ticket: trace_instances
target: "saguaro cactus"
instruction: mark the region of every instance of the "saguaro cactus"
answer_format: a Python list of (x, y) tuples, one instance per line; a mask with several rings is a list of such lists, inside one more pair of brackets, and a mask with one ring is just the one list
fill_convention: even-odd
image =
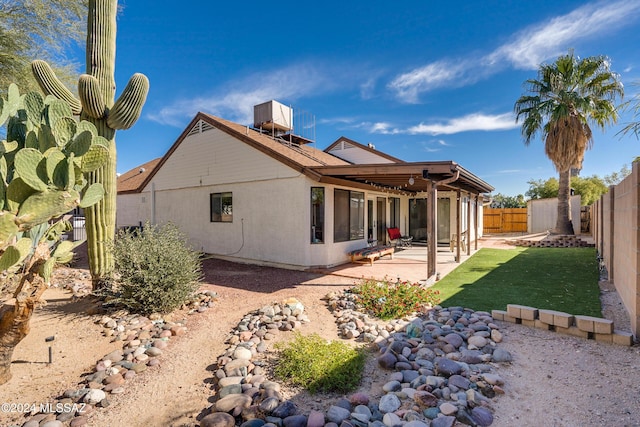
[(109, 159), (105, 165), (89, 175), (89, 183), (102, 183), (106, 194), (100, 202), (85, 211), (86, 219), (89, 263), (94, 287), (99, 286), (100, 281), (113, 269), (113, 259), (109, 249), (109, 243), (114, 240), (116, 209), (116, 154), (115, 131), (130, 128), (138, 119), (145, 101), (149, 86), (148, 79), (142, 74), (134, 74), (118, 99), (114, 103), (115, 87), (114, 71), (115, 67), (117, 0), (90, 0), (88, 10), (88, 30), (86, 52), (86, 74), (80, 75), (78, 89), (79, 100), (58, 80), (46, 62), (37, 60), (32, 63), (32, 69), (35, 77), (44, 93), (67, 101), (75, 114), (95, 125), (99, 135), (106, 139), (109, 152)]
[(7, 100), (0, 98), (0, 126), (8, 120), (6, 132), (7, 139), (0, 141), (0, 272), (14, 272), (20, 278), (11, 300), (4, 301), (0, 309), (0, 385), (9, 380), (13, 349), (29, 333), (29, 322), (35, 306), (46, 289), (55, 264), (69, 262), (73, 255), (71, 251), (77, 243), (60, 240), (61, 234), (71, 226), (59, 217), (78, 207), (87, 208), (100, 200), (104, 192), (101, 183), (88, 183), (84, 175), (100, 168), (109, 156), (105, 138), (98, 136), (94, 125), (86, 121), (76, 122), (68, 103), (50, 96), (45, 98), (34, 92), (20, 96), (17, 86), (10, 85)]

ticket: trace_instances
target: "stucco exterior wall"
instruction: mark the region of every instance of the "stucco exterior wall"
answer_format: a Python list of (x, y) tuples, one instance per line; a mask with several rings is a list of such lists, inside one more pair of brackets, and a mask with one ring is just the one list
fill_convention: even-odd
[[(338, 265), (349, 261), (348, 252), (367, 246), (366, 233), (363, 239), (341, 242), (333, 242), (334, 218), (334, 192), (336, 188), (351, 190), (353, 188), (319, 183), (253, 147), (214, 128), (187, 137), (175, 148), (140, 194), (118, 195), (118, 226), (137, 225), (148, 220), (157, 224), (172, 222), (188, 236), (189, 242), (195, 249), (227, 259), (292, 268), (322, 267)], [(364, 193), (365, 231), (374, 218), (368, 218), (367, 199), (386, 198), (384, 205), (387, 227), (391, 221), (389, 197), (400, 197), (400, 230), (408, 230), (409, 197), (372, 189), (371, 191), (355, 190)], [(324, 243), (311, 243), (311, 187), (325, 187), (324, 209)], [(211, 222), (211, 197), (215, 193), (232, 193), (232, 222)], [(455, 222), (455, 192), (453, 192), (452, 213)], [(473, 230), (474, 216), (472, 212), (471, 224), (465, 225)], [(462, 213), (464, 225), (467, 219), (466, 213)]]
[[(186, 137), (156, 174), (152, 181), (155, 185), (155, 191), (173, 189), (217, 185), (227, 183), (249, 182), (283, 178), (291, 178), (301, 175), (278, 161), (239, 141), (218, 129), (213, 128), (204, 132)], [(150, 190), (148, 185), (145, 191)]]
[[(527, 202), (527, 227), (529, 233), (541, 233), (555, 228), (557, 220), (557, 206), (558, 202), (557, 198), (531, 200)], [(581, 229), (581, 196), (575, 195), (570, 198), (572, 221), (575, 234), (579, 234)]]
[(393, 163), (391, 160), (381, 155), (365, 150), (346, 141), (340, 141), (340, 143), (331, 149), (328, 153), (354, 164), (374, 164)]
[(136, 226), (152, 220), (151, 213), (152, 200), (151, 199), (151, 192), (141, 192), (143, 193), (131, 194), (121, 194), (117, 196), (117, 209), (116, 224), (117, 228), (128, 226)]
[[(478, 238), (482, 237), (483, 231), (483, 212), (482, 199), (478, 204), (478, 236), (475, 235), (476, 207), (475, 195), (471, 195), (467, 193), (461, 193), (460, 220), (461, 232), (467, 232), (467, 242), (473, 243)], [(450, 201), (450, 213), (449, 218), (438, 218), (438, 221), (449, 221), (450, 225), (450, 235), (456, 234), (457, 216), (456, 218), (457, 193), (453, 191), (438, 191), (438, 198), (448, 198)], [(470, 215), (468, 218), (468, 211)]]

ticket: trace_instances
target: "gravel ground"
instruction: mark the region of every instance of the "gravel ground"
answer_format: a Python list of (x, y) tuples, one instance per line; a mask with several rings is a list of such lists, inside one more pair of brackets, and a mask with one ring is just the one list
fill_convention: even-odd
[[(210, 366), (226, 347), (225, 340), (228, 333), (246, 313), (263, 305), (289, 297), (297, 297), (305, 306), (311, 323), (303, 328), (302, 333), (317, 333), (329, 339), (337, 339), (337, 330), (332, 316), (321, 299), (326, 293), (343, 289), (353, 284), (353, 279), (231, 263), (217, 260), (207, 260), (205, 264), (207, 288), (219, 292), (219, 301), (214, 308), (202, 314), (187, 317), (189, 333), (176, 339), (162, 357), (161, 365), (127, 383), (125, 394), (112, 396), (110, 408), (98, 411), (91, 421), (91, 426), (197, 426), (197, 418), (211, 405)], [(505, 339), (500, 345), (514, 354), (513, 364), (499, 368), (497, 372), (506, 380), (506, 395), (495, 398), (495, 426), (640, 426), (640, 348), (610, 345), (508, 323), (500, 322)], [(33, 354), (44, 351), (40, 336), (56, 328), (56, 349), (60, 362), (52, 367), (41, 367), (27, 363), (14, 365), (14, 380), (0, 388), (0, 398), (23, 402), (41, 402), (78, 376), (78, 371), (88, 372), (98, 358), (92, 353), (73, 352), (79, 335), (86, 346), (92, 338), (96, 347), (105, 347), (106, 339), (98, 334), (91, 334), (77, 322), (84, 318), (71, 310), (76, 307), (67, 293), (67, 304), (60, 295), (53, 304), (60, 304), (57, 310), (37, 310), (32, 324), (44, 331), (30, 334), (20, 346), (20, 354)], [(604, 283), (602, 295), (605, 316), (614, 320), (617, 329), (629, 329), (629, 323), (616, 292)], [(367, 377), (361, 389), (375, 395), (386, 375), (370, 363), (367, 367)], [(304, 406), (323, 405), (337, 396), (312, 396), (293, 390), (291, 395)], [(0, 414), (0, 425), (7, 425), (9, 419)]]

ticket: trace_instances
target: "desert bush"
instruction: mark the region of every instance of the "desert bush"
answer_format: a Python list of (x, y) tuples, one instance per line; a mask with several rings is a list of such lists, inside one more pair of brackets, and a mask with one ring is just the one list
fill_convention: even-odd
[(184, 236), (176, 226), (170, 223), (160, 226), (147, 224), (140, 230), (129, 230), (118, 233), (112, 247), (115, 265), (115, 271), (111, 280), (110, 291), (116, 303), (133, 312), (147, 314), (156, 312), (167, 313), (181, 306), (198, 289), (201, 278), (201, 265), (200, 254), (189, 247)]
[(417, 283), (403, 282), (391, 282), (387, 279), (381, 281), (374, 279), (363, 279), (359, 284), (351, 288), (351, 292), (358, 295), (358, 303), (373, 314), (378, 317), (384, 320), (399, 318), (409, 315), (422, 309), (437, 304), (439, 301), (438, 295), (439, 291), (426, 288)]
[(351, 391), (358, 387), (361, 379), (366, 359), (364, 350), (352, 347), (344, 343), (336, 341), (328, 342), (315, 333), (305, 337), (297, 332), (290, 342), (277, 344), (276, 348), (279, 352), (279, 359), (275, 368), (276, 376), (295, 385), (303, 387), (312, 393), (323, 392), (336, 392), (343, 393)]

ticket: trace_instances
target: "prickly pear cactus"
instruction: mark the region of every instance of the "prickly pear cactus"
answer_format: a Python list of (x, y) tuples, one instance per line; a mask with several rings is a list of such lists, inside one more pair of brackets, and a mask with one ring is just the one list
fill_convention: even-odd
[(94, 287), (113, 269), (113, 258), (109, 249), (109, 243), (114, 240), (115, 230), (116, 202), (116, 156), (115, 131), (130, 128), (139, 118), (149, 87), (148, 79), (143, 74), (134, 74), (118, 99), (114, 102), (115, 83), (114, 79), (117, 0), (89, 0), (88, 33), (86, 52), (86, 74), (80, 75), (78, 88), (79, 100), (56, 78), (49, 65), (42, 61), (33, 61), (32, 70), (44, 93), (65, 101), (70, 105), (73, 113), (94, 124), (99, 136), (105, 138), (110, 157), (105, 165), (89, 174), (88, 179), (90, 183), (102, 183), (105, 193), (104, 198), (90, 209), (85, 211), (88, 242), (88, 255)]
[[(0, 125), (7, 124), (6, 137), (0, 144), (0, 272), (20, 266), (27, 262), (38, 266), (39, 274), (47, 281), (55, 263), (69, 261), (74, 244), (70, 242), (57, 243), (67, 224), (56, 219), (78, 207), (88, 208), (102, 199), (104, 190), (101, 183), (90, 183), (84, 176), (103, 166), (110, 156), (106, 140), (99, 135), (94, 125), (87, 121), (77, 122), (73, 117), (70, 106), (64, 101), (48, 96), (44, 98), (38, 93), (20, 94), (16, 85), (10, 85), (7, 100), (0, 98)], [(48, 251), (52, 246), (56, 246), (53, 252)]]

